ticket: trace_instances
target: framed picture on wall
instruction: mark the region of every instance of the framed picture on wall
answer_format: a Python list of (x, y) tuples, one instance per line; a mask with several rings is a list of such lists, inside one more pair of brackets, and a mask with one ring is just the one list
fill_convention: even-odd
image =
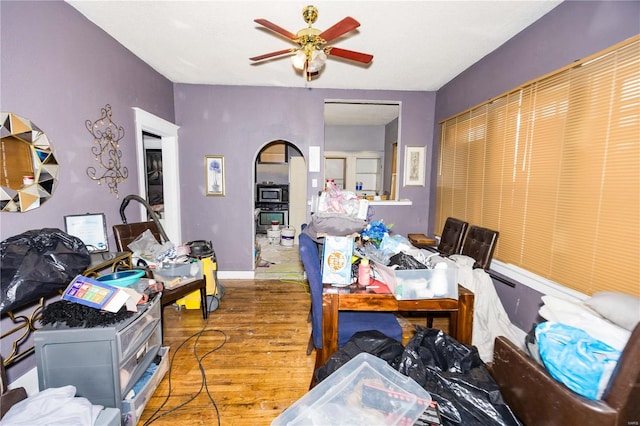
[(425, 161), (426, 151), (426, 147), (414, 147), (409, 146), (405, 147), (404, 170), (404, 186), (425, 186), (425, 170), (426, 166)]
[(224, 157), (216, 155), (205, 155), (205, 173), (206, 195), (209, 196), (225, 196), (225, 182)]

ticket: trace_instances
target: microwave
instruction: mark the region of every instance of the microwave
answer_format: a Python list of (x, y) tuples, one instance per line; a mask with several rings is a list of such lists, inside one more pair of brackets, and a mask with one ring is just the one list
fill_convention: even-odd
[(289, 184), (258, 184), (256, 192), (256, 203), (289, 203)]

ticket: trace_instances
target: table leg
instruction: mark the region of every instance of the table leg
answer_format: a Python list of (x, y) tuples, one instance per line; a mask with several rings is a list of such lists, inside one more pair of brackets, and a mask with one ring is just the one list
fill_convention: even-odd
[(460, 331), (459, 327), (460, 321), (459, 322), (460, 316), (457, 310), (449, 313), (449, 334), (457, 340), (460, 341)]
[(338, 294), (323, 294), (322, 319), (322, 347), (320, 350), (316, 350), (316, 360), (315, 367), (316, 369), (323, 365), (327, 360), (338, 348), (338, 319), (339, 315), (338, 306)]
[(462, 343), (472, 345), (473, 316), (474, 316), (474, 293), (466, 293), (460, 294), (458, 302), (459, 306), (456, 323), (456, 339)]

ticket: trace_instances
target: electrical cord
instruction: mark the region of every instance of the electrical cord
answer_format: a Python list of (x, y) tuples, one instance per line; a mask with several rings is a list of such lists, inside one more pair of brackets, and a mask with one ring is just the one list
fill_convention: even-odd
[[(218, 426), (221, 425), (220, 413), (217, 405), (209, 390), (207, 383), (205, 370), (202, 364), (203, 360), (220, 349), (226, 344), (228, 336), (224, 331), (216, 329), (207, 329), (209, 322), (209, 318), (207, 318), (206, 323), (200, 331), (190, 336), (179, 345), (174, 352), (169, 365), (168, 374), (168, 390), (167, 395), (164, 400), (143, 425), (148, 426), (157, 420), (174, 412), (185, 406), (194, 400), (199, 396), (204, 388), (216, 412)], [(200, 387), (196, 393), (191, 396), (188, 400), (169, 409), (162, 414), (158, 414), (161, 409), (165, 406), (171, 397), (172, 386), (171, 383), (171, 376), (175, 357), (182, 347), (195, 338), (193, 354), (198, 364), (201, 376)], [(218, 345), (201, 356), (199, 356), (197, 350), (199, 341), (201, 336), (210, 332), (214, 332), (222, 335), (223, 341)]]

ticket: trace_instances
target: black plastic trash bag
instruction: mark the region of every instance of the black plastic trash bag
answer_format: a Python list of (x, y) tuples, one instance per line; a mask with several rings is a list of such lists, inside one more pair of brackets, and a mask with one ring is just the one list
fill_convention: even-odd
[(390, 257), (388, 266), (397, 266), (396, 270), (402, 270), (427, 269), (427, 266), (418, 261), (417, 259), (410, 255), (403, 252), (399, 252)]
[(405, 348), (401, 343), (376, 330), (373, 330), (356, 333), (318, 369), (315, 373), (315, 378), (318, 384), (350, 360), (359, 354), (365, 352), (375, 356), (384, 360), (392, 367), (397, 370), (398, 364)]
[(439, 405), (442, 424), (446, 426), (501, 426), (522, 425), (504, 402), (498, 386), (490, 375), (486, 366), (480, 358), (476, 348), (461, 343), (441, 331), (417, 326), (418, 331), (406, 347), (396, 341), (377, 331), (368, 331), (355, 334), (348, 342), (331, 356), (316, 372), (315, 380), (319, 383), (361, 352), (366, 352), (384, 359), (390, 365), (401, 373), (412, 378), (426, 390)]
[(38, 230), (30, 230), (0, 242), (0, 312), (3, 314), (37, 301), (41, 297), (53, 295), (59, 290), (66, 288), (70, 281), (90, 265), (90, 255), (85, 245), (80, 239), (55, 228), (45, 228)]
[(438, 403), (444, 425), (484, 426), (493, 425), (522, 425), (504, 402), (498, 386), (491, 376), (485, 364), (480, 358), (476, 348), (461, 343), (439, 330), (419, 327), (420, 329), (405, 348), (398, 371), (412, 378), (430, 393), (432, 397)]

